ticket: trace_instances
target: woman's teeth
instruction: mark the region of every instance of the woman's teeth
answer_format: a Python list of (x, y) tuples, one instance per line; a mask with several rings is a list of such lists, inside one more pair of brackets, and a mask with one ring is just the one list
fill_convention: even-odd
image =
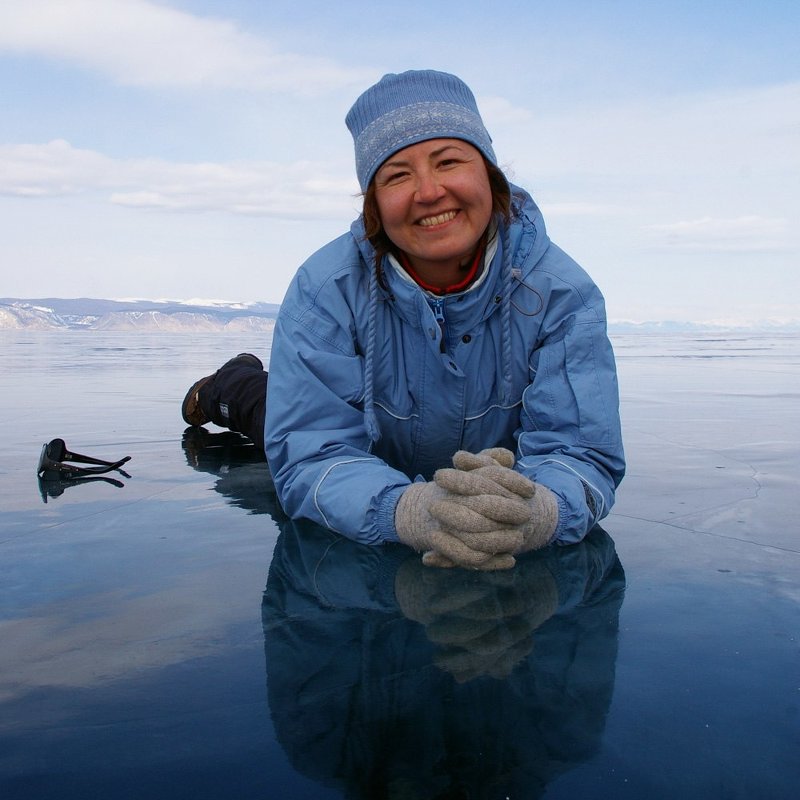
[(438, 215), (421, 219), (418, 224), (421, 226), (426, 227), (445, 223), (455, 218), (457, 211), (449, 211)]

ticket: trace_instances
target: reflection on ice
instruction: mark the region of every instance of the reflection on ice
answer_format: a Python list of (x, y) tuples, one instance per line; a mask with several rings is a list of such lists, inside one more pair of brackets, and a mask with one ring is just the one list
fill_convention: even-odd
[(183, 434), (182, 445), (188, 464), (196, 470), (218, 476), (213, 489), (229, 499), (231, 505), (248, 510), (252, 513), (266, 513), (277, 521), (285, 516), (278, 502), (271, 476), (263, 452), (255, 447), (253, 443), (241, 434), (230, 431), (215, 433), (200, 427), (187, 427)]
[(431, 569), (401, 545), (387, 552), (355, 544), (314, 526), (284, 522), (273, 558), (263, 604), (269, 702), (279, 741), (296, 769), (324, 785), (340, 788), (346, 797), (538, 797), (554, 777), (591, 757), (599, 747), (614, 686), (619, 611), (623, 598), (624, 574), (610, 537), (598, 527), (582, 544), (522, 557), (513, 571), (494, 573)]
[(58, 498), (69, 488), (88, 484), (94, 482), (101, 482), (106, 483), (118, 488), (122, 488), (125, 484), (117, 479), (106, 476), (89, 476), (81, 478), (65, 479), (59, 478), (51, 480), (44, 480), (38, 477), (38, 484), (43, 503), (47, 503), (49, 498)]

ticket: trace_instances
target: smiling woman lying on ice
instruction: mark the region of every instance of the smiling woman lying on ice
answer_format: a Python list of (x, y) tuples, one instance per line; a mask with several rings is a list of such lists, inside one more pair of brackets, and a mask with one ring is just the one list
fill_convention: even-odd
[(607, 335), (603, 295), (581, 267), (548, 239), (540, 209), (525, 191), (509, 183), (500, 168), (471, 90), (456, 76), (429, 70), (386, 75), (358, 98), (345, 119), (355, 143), (356, 172), (363, 194), (363, 212), (347, 232), (312, 255), (298, 270), (282, 304), (273, 337), (269, 381), (257, 357), (244, 353), (192, 386), (183, 403), (184, 419), (194, 426), (209, 421), (244, 432), (264, 447), (281, 504), (290, 517), (304, 517), (366, 544), (400, 541), (424, 553), (425, 564), (490, 569), (511, 568), (517, 554), (554, 543), (577, 543), (610, 509), (624, 472), (615, 363)]

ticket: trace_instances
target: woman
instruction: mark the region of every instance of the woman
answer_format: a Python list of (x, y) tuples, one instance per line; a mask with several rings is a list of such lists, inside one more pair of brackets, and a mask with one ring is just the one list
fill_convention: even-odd
[(345, 119), (354, 139), (357, 175), (364, 195), (363, 213), (348, 232), (322, 248), (300, 267), (283, 301), (274, 333), (266, 407), (265, 450), (281, 504), (291, 517), (305, 517), (363, 543), (401, 541), (425, 553), (425, 563), (486, 568), (512, 567), (516, 553), (550, 544), (578, 542), (609, 511), (624, 470), (614, 358), (607, 336), (603, 296), (585, 272), (548, 239), (540, 211), (526, 192), (509, 184), (500, 169), (470, 89), (454, 75), (426, 70), (387, 75), (358, 98)]

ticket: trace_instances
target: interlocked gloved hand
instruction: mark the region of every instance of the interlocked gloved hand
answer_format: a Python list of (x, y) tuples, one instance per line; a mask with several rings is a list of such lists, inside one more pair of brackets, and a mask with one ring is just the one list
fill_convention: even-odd
[(438, 647), (433, 663), (450, 673), (461, 683), (482, 675), (504, 678), (508, 676), (516, 665), (532, 651), (534, 631), (557, 610), (559, 598), (555, 580), (543, 561), (535, 558), (523, 560), (513, 572), (467, 573), (461, 571), (427, 570), (417, 561), (407, 560), (398, 570), (395, 581), (395, 594), (401, 609), (406, 617), (422, 624), (429, 640)]
[[(499, 504), (513, 499), (524, 502), (529, 512), (528, 519), (520, 525), (524, 540), (516, 553), (538, 549), (550, 543), (558, 522), (558, 507), (554, 493), (513, 470), (514, 454), (505, 448), (492, 448), (475, 454), (459, 450), (453, 457), (454, 469), (439, 469), (434, 476), (436, 484), (462, 499), (446, 499), (443, 503), (467, 504), (466, 498), (480, 506), (484, 511), (495, 503)], [(463, 511), (455, 511), (447, 506), (446, 510), (455, 521)]]
[(488, 503), (480, 497), (464, 497), (458, 496), (432, 482), (412, 483), (400, 497), (395, 513), (395, 526), (400, 540), (417, 551), (423, 552), (423, 563), (429, 566), (457, 566), (485, 570), (507, 569), (514, 566), (515, 560), (511, 553), (523, 545), (523, 534), (520, 525), (531, 513), (518, 501), (507, 503), (497, 511), (495, 502)]

